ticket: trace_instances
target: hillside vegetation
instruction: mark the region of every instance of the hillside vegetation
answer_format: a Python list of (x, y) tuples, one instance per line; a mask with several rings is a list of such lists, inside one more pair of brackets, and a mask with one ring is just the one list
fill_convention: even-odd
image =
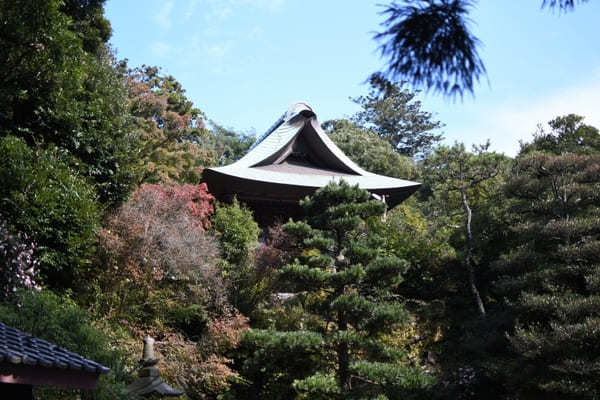
[(190, 399), (600, 399), (600, 132), (575, 114), (559, 116), (525, 142), (514, 159), (491, 151), (487, 142), (468, 150), (463, 144), (442, 145), (441, 126), (405, 86), (373, 74), (368, 95), (355, 98), (362, 110), (350, 118), (327, 121), (322, 125), (329, 136), (354, 162), (375, 173), (423, 182), (420, 190), (392, 211), (360, 189), (343, 183), (328, 185), (302, 201), (305, 219), (278, 222), (262, 229), (243, 202), (219, 203), (201, 180), (203, 168), (231, 163), (248, 150), (255, 138), (226, 129), (193, 104), (176, 78), (151, 65), (131, 66), (115, 57), (108, 44), (112, 29), (104, 16), (103, 1), (0, 1), (0, 321), (86, 356), (112, 368), (94, 392), (35, 389), (38, 399), (118, 399), (135, 376), (143, 336), (155, 337), (162, 375), (171, 385), (184, 388)]

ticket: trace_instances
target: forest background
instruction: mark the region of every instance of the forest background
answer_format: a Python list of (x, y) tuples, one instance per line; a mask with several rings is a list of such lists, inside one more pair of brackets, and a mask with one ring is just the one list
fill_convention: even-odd
[(112, 29), (104, 14), (104, 0), (35, 1), (1, 1), (0, 54), (0, 259), (0, 321), (50, 341), (111, 367), (97, 391), (80, 393), (50, 389), (37, 389), (36, 398), (119, 398), (134, 375), (143, 335), (155, 336), (165, 379), (184, 388), (190, 398), (378, 398), (596, 398), (600, 393), (599, 305), (600, 209), (600, 133), (577, 114), (559, 115), (524, 142), (515, 158), (492, 152), (486, 142), (467, 150), (464, 144), (442, 145), (436, 118), (424, 109), (415, 92), (381, 72), (368, 77), (369, 94), (352, 98), (360, 111), (349, 117), (326, 121), (322, 125), (337, 145), (362, 167), (376, 173), (423, 182), (422, 188), (409, 200), (384, 214), (381, 203), (370, 201), (366, 193), (346, 185), (330, 185), (304, 201), (305, 221), (284, 221), (261, 230), (243, 203), (219, 204), (200, 180), (203, 168), (231, 163), (246, 152), (256, 138), (222, 127), (191, 102), (178, 79), (153, 66), (131, 66), (115, 57), (108, 44)]

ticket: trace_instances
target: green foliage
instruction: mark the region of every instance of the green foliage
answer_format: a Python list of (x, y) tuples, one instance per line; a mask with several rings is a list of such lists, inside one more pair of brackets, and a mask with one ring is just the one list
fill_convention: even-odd
[(127, 80), (129, 92), (129, 110), (134, 118), (135, 129), (140, 136), (141, 146), (139, 161), (142, 174), (141, 181), (151, 183), (198, 183), (204, 167), (214, 164), (214, 156), (210, 150), (202, 149), (198, 142), (209, 134), (204, 125), (204, 115), (186, 96), (185, 88), (172, 76), (162, 74), (159, 67), (144, 66), (127, 71)]
[(168, 323), (184, 333), (189, 337), (199, 337), (206, 329), (209, 319), (205, 307), (199, 304), (192, 304), (188, 305), (180, 304), (175, 304), (170, 307), (168, 311), (170, 315)]
[(72, 30), (77, 33), (82, 42), (84, 51), (94, 54), (101, 49), (105, 45), (111, 37), (112, 31), (109, 21), (104, 16), (104, 4), (107, 0), (64, 0), (60, 10), (72, 18)]
[(246, 315), (250, 315), (256, 308), (258, 304), (268, 296), (268, 289), (269, 285), (266, 279), (255, 266), (252, 261), (254, 252), (258, 244), (258, 239), (260, 231), (258, 224), (254, 221), (252, 211), (234, 199), (231, 204), (218, 204), (214, 216), (211, 221), (220, 241), (222, 258), (226, 261), (223, 266), (226, 276), (231, 284), (230, 293), (230, 300), (234, 306)]
[(354, 123), (348, 120), (332, 120), (324, 123), (323, 126), (329, 136), (334, 142), (349, 158), (367, 171), (383, 175), (404, 179), (415, 180), (419, 178), (419, 171), (415, 163), (410, 157), (402, 155), (395, 151), (388, 142), (381, 138), (371, 130), (361, 128)]
[(117, 70), (113, 56), (108, 50), (104, 50), (86, 62), (85, 79), (81, 84), (83, 89), (72, 95), (79, 101), (65, 112), (69, 125), (56, 128), (62, 130), (62, 135), (41, 138), (45, 142), (53, 142), (66, 149), (78, 159), (74, 161), (74, 167), (78, 169), (94, 183), (101, 202), (113, 206), (120, 204), (131, 192), (139, 178), (139, 172), (136, 167), (139, 157), (140, 144), (138, 135), (133, 129), (131, 116), (128, 111), (127, 93), (123, 78)]
[[(3, 1), (0, 5), (3, 23), (1, 28), (0, 41), (3, 51), (0, 57), (0, 79), (3, 83), (0, 93), (0, 136), (10, 134), (24, 138), (29, 145), (57, 146), (68, 151), (75, 157), (71, 162), (74, 167), (96, 184), (96, 189), (103, 203), (114, 204), (125, 198), (135, 180), (135, 170), (131, 168), (134, 163), (137, 150), (136, 135), (131, 132), (124, 84), (113, 64), (113, 58), (104, 45), (92, 54), (84, 51), (81, 38), (73, 30), (72, 20), (61, 11), (63, 6), (74, 14), (78, 6), (71, 1), (67, 4), (57, 0), (43, 0), (35, 3), (27, 1)], [(86, 13), (92, 9), (95, 16), (101, 11), (93, 5), (81, 5), (79, 12)], [(74, 24), (95, 24), (83, 16)]]
[(600, 134), (597, 128), (583, 123), (584, 117), (572, 114), (549, 120), (550, 132), (545, 131), (540, 125), (534, 136), (532, 143), (521, 143), (520, 155), (526, 155), (536, 151), (541, 152), (559, 155), (564, 154), (590, 154), (600, 152)]
[(287, 332), (281, 332), (269, 330), (249, 330), (243, 334), (240, 345), (236, 352), (237, 364), (241, 364), (240, 372), (247, 384), (234, 386), (235, 398), (252, 399), (287, 399), (294, 398), (295, 392), (292, 383), (296, 377), (303, 377), (316, 371), (321, 366), (321, 361), (318, 355), (323, 344), (323, 338), (319, 333), (302, 330)]
[(463, 143), (456, 143), (452, 146), (440, 146), (436, 150), (425, 162), (425, 170), (429, 184), (437, 189), (441, 192), (448, 191), (456, 191), (463, 187), (468, 190), (475, 187), (486, 180), (491, 179), (501, 174), (506, 157), (500, 154), (488, 151), (490, 143), (488, 141), (485, 145), (475, 146), (471, 152), (467, 151)]
[(384, 239), (383, 249), (385, 253), (408, 261), (410, 267), (405, 275), (405, 279), (402, 289), (403, 293), (411, 297), (426, 298), (428, 294), (434, 295), (440, 287), (440, 279), (448, 274), (446, 263), (456, 257), (456, 251), (448, 242), (454, 229), (445, 225), (438, 219), (430, 222), (423, 213), (410, 199), (387, 213), (385, 220), (374, 220), (371, 227)]
[(71, 391), (52, 389), (44, 391), (44, 399), (117, 399), (121, 398), (121, 391), (124, 387), (126, 377), (123, 369), (125, 360), (123, 353), (115, 349), (115, 342), (120, 339), (123, 333), (111, 327), (110, 335), (94, 326), (88, 313), (77, 305), (69, 295), (59, 296), (47, 290), (38, 292), (20, 291), (11, 303), (0, 304), (0, 320), (6, 324), (38, 337), (111, 368), (110, 374), (101, 376), (98, 389), (92, 393), (83, 392), (79, 394)]
[[(241, 374), (250, 381), (249, 389), (255, 397), (290, 398), (292, 388), (298, 391), (298, 398), (355, 398), (367, 394), (387, 392), (378, 381), (365, 381), (359, 385), (353, 383), (360, 377), (351, 370), (352, 362), (360, 360), (387, 363), (399, 363), (416, 375), (422, 374), (421, 370), (405, 364), (402, 353), (391, 348), (383, 339), (383, 334), (394, 330), (406, 322), (409, 317), (402, 304), (394, 301), (393, 290), (400, 284), (408, 266), (405, 262), (393, 256), (385, 256), (380, 246), (383, 241), (371, 230), (366, 222), (382, 217), (384, 204), (370, 199), (369, 193), (343, 182), (329, 184), (301, 202), (306, 214), (306, 222), (289, 222), (283, 228), (298, 246), (298, 258), (281, 269), (278, 275), (278, 287), (294, 294), (283, 303), (279, 312), (297, 316), (296, 322), (287, 321), (290, 331), (250, 331), (249, 335), (256, 335), (262, 339), (249, 342), (244, 364), (266, 368), (260, 377), (252, 376), (247, 368)], [(399, 378), (390, 387), (390, 391), (407, 394), (411, 389), (402, 386), (404, 382)], [(313, 353), (307, 354), (305, 345), (298, 348), (293, 345), (300, 339), (304, 341), (313, 337)], [(282, 364), (264, 358), (264, 354), (285, 354), (288, 361)], [(311, 363), (310, 367), (288, 371), (292, 359), (294, 363)], [(420, 390), (430, 383), (424, 378)]]
[(434, 145), (441, 141), (442, 135), (431, 132), (441, 127), (440, 122), (433, 120), (432, 114), (421, 110), (421, 101), (415, 100), (416, 94), (403, 87), (403, 84), (397, 84), (390, 81), (380, 74), (375, 73), (369, 79), (371, 90), (367, 96), (361, 96), (353, 100), (364, 109), (355, 115), (354, 121), (362, 129), (371, 130), (384, 140), (391, 144), (393, 150), (402, 155), (410, 157), (426, 155)]
[(294, 381), (294, 388), (296, 388), (300, 394), (297, 398), (301, 399), (311, 399), (325, 400), (339, 397), (341, 390), (334, 374), (326, 374), (319, 372), (304, 379)]
[[(403, 365), (365, 361), (362, 360), (352, 363), (351, 369), (356, 375), (360, 385), (370, 382), (379, 382), (382, 388), (381, 391), (372, 391), (367, 389), (367, 393), (374, 398), (382, 392), (386, 393), (384, 398), (392, 400), (398, 399), (417, 398), (422, 398), (424, 394), (422, 389), (435, 383), (432, 376), (421, 373), (412, 368)], [(399, 387), (405, 388), (402, 392), (398, 392), (395, 388)]]
[(508, 252), (497, 264), (498, 279), (495, 283), (495, 289), (500, 296), (504, 296), (513, 318), (514, 330), (509, 331), (510, 352), (506, 354), (510, 367), (521, 371), (517, 376), (503, 376), (507, 386), (524, 397), (530, 396), (595, 399), (600, 393), (597, 365), (599, 316), (595, 305), (600, 301), (600, 288), (597, 277), (600, 248), (600, 166), (600, 158), (596, 155), (585, 156), (573, 154), (563, 155), (541, 154), (537, 153), (519, 158), (513, 177), (506, 187), (507, 195), (513, 199), (513, 211), (521, 217), (512, 229), (520, 244)]
[(235, 199), (231, 205), (219, 204), (216, 209), (215, 214), (211, 221), (215, 229), (219, 234), (224, 259), (231, 264), (236, 265), (242, 265), (247, 263), (251, 260), (252, 253), (258, 242), (258, 235), (260, 231), (257, 224), (253, 219), (252, 211), (247, 208)]
[(216, 165), (221, 166), (227, 165), (236, 161), (245, 155), (256, 139), (255, 135), (239, 133), (220, 125), (213, 121), (209, 121), (212, 128), (209, 136), (202, 137), (199, 142), (204, 149), (209, 149), (215, 153)]
[(247, 344), (254, 346), (259, 345), (265, 349), (269, 356), (274, 356), (274, 352), (279, 352), (279, 357), (286, 357), (289, 351), (300, 349), (315, 349), (323, 344), (323, 338), (318, 333), (307, 331), (284, 332), (261, 330), (248, 330), (243, 337), (243, 341)]
[(2, 49), (0, 75), (3, 83), (0, 95), (0, 115), (2, 119), (2, 126), (13, 131), (19, 129), (23, 130), (30, 135), (35, 135), (38, 128), (51, 126), (59, 113), (61, 114), (75, 102), (71, 96), (59, 96), (61, 92), (71, 94), (78, 89), (83, 76), (81, 62), (82, 54), (79, 41), (74, 33), (69, 30), (69, 18), (58, 10), (63, 2), (56, 0), (43, 0), (35, 3), (27, 1), (1, 1), (0, 6), (2, 13), (2, 23), (0, 38)]
[(497, 381), (490, 380), (491, 370), (504, 368), (500, 362), (489, 362), (502, 347), (507, 347), (503, 329), (507, 328), (506, 317), (498, 303), (502, 300), (489, 287), (495, 276), (491, 265), (503, 251), (516, 242), (508, 227), (514, 216), (508, 212), (508, 202), (502, 189), (511, 160), (501, 155), (487, 152), (484, 145), (468, 152), (460, 143), (452, 146), (438, 148), (423, 163), (424, 187), (419, 197), (410, 199), (387, 214), (386, 220), (379, 229), (384, 229), (382, 234), (386, 239), (386, 250), (411, 261), (412, 267), (405, 276), (405, 282), (397, 293), (412, 299), (411, 304), (417, 317), (413, 332), (403, 340), (419, 342), (411, 353), (413, 357), (427, 357), (429, 367), (438, 371), (443, 383), (432, 392), (435, 398), (477, 398), (498, 391)]
[(9, 225), (17, 231), (29, 232), (33, 241), (38, 244), (38, 253), (41, 260), (40, 271), (44, 283), (54, 288), (68, 288), (88, 269), (95, 242), (95, 235), (99, 225), (101, 214), (93, 187), (78, 175), (64, 160), (70, 159), (57, 149), (45, 150), (34, 150), (27, 146), (23, 140), (9, 136), (0, 140), (0, 153), (4, 156), (0, 160), (0, 207)]
[(503, 170), (507, 162), (504, 155), (486, 151), (489, 147), (489, 142), (480, 146), (473, 146), (473, 152), (466, 151), (464, 144), (455, 143), (452, 147), (442, 146), (438, 147), (432, 155), (425, 160), (424, 166), (428, 184), (434, 190), (434, 195), (441, 199), (445, 208), (452, 213), (461, 214), (462, 234), (465, 238), (459, 241), (463, 246), (462, 257), (467, 277), (469, 289), (478, 312), (482, 316), (486, 314), (485, 306), (478, 287), (477, 276), (482, 272), (477, 270), (478, 264), (474, 249), (477, 244), (477, 232), (473, 232), (472, 225), (474, 211), (481, 201), (485, 202), (487, 196), (486, 189), (490, 188), (494, 189), (501, 182)]

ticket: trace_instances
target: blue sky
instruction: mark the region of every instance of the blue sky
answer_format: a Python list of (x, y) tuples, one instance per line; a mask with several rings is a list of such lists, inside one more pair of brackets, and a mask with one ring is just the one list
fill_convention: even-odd
[[(113, 27), (112, 44), (120, 58), (128, 58), (130, 66), (157, 65), (176, 77), (184, 86), (190, 99), (214, 121), (241, 132), (262, 134), (293, 102), (304, 101), (312, 106), (321, 121), (353, 115), (358, 107), (348, 98), (366, 94), (368, 87), (364, 82), (370, 74), (383, 69), (385, 65), (372, 38), (383, 18), (379, 13), (381, 0), (107, 0), (106, 13)], [(566, 14), (540, 9), (541, 0), (480, 0), (471, 14), (473, 30), (483, 43), (480, 53), (488, 70), (488, 77), (475, 89), (475, 96), (453, 101), (431, 93), (421, 93), (419, 97), (425, 110), (433, 113), (445, 126), (442, 130), (448, 142), (481, 143), (490, 138), (494, 150), (514, 156), (520, 140), (529, 140), (538, 123), (544, 123), (556, 116), (573, 112), (585, 116), (588, 124), (600, 127), (600, 42), (598, 32), (600, 21), (600, 1), (593, 0)]]

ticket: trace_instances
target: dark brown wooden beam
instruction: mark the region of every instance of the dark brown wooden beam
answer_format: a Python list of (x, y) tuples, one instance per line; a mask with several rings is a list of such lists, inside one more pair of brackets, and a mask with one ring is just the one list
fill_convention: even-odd
[(66, 369), (48, 368), (28, 365), (7, 363), (4, 362), (0, 364), (0, 384), (32, 385), (35, 386), (48, 386), (72, 389), (95, 389), (99, 375), (83, 371), (79, 371)]

